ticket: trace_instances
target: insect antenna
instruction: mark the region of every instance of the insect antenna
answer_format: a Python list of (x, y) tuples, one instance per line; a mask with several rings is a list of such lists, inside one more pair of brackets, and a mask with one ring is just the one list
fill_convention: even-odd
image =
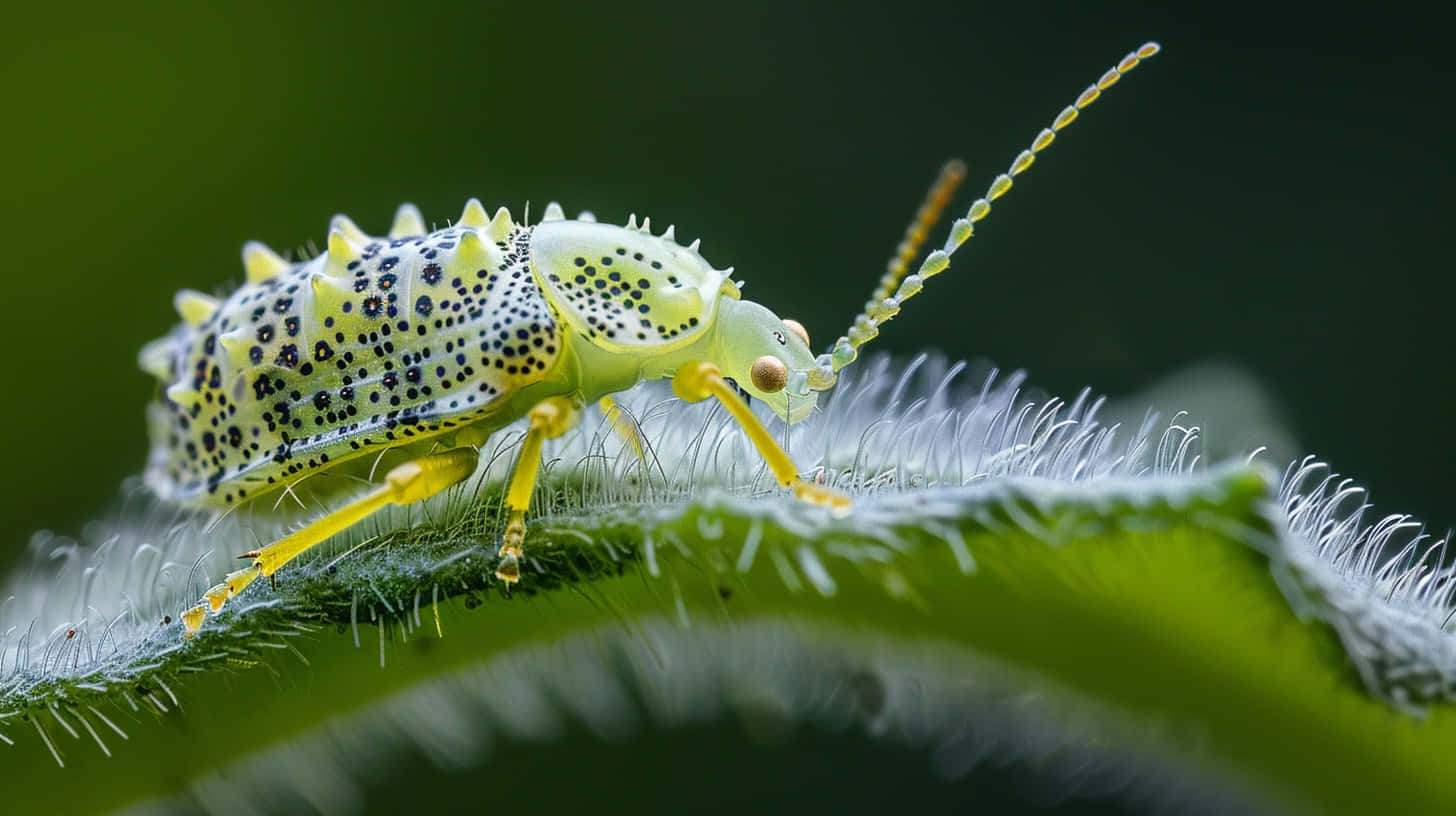
[(921, 248), (966, 176), (967, 169), (965, 163), (959, 159), (952, 159), (943, 165), (938, 176), (927, 192), (925, 198), (911, 223), (906, 227), (905, 234), (887, 265), (887, 271), (865, 305), (864, 317), (869, 317), (875, 305), (893, 294), (909, 270), (911, 264), (918, 256)]
[(992, 203), (1010, 190), (1016, 177), (1031, 167), (1038, 154), (1050, 146), (1058, 134), (1072, 124), (1083, 110), (1142, 61), (1156, 55), (1161, 48), (1156, 42), (1148, 42), (1128, 54), (1079, 94), (1074, 103), (1064, 108), (1047, 128), (1041, 130), (1030, 145), (1014, 159), (1007, 171), (995, 177), (984, 195), (973, 202), (965, 216), (954, 221), (944, 247), (928, 254), (914, 274), (904, 275), (926, 235), (949, 200), (965, 168), (953, 160), (945, 166), (905, 236), (885, 275), (861, 314), (857, 316), (845, 335), (838, 338), (830, 352), (819, 357), (817, 369), (809, 373), (809, 387), (815, 390), (826, 390), (834, 385), (838, 372), (852, 363), (858, 357), (858, 349), (878, 335), (878, 327), (898, 314), (904, 302), (922, 290), (925, 280), (946, 270), (954, 252), (974, 234), (974, 224), (989, 215)]

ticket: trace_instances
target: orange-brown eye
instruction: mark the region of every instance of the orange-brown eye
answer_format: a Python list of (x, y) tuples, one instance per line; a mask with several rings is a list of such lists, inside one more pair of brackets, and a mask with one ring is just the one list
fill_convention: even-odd
[(767, 355), (757, 358), (750, 369), (750, 379), (756, 388), (765, 393), (774, 393), (781, 390), (786, 386), (788, 377), (788, 370), (785, 364), (778, 358), (771, 355)]
[(781, 322), (791, 331), (802, 339), (806, 346), (813, 347), (808, 334), (804, 326), (796, 320), (790, 319), (785, 319)]

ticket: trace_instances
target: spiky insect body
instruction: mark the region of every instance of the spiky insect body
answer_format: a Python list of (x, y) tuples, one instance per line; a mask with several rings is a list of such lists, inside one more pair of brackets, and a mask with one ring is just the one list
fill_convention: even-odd
[(715, 397), (742, 427), (778, 480), (801, 499), (847, 513), (849, 497), (801, 478), (793, 462), (738, 395), (755, 395), (790, 423), (803, 419), (859, 351), (950, 259), (1014, 181), (1080, 112), (1159, 47), (1150, 43), (1129, 54), (1079, 95), (952, 225), (947, 241), (909, 274), (910, 264), (965, 171), (958, 161), (947, 165), (863, 313), (824, 355), (813, 356), (804, 327), (740, 297), (739, 287), (691, 246), (677, 244), (672, 226), (659, 237), (632, 218), (624, 228), (566, 218), (556, 203), (537, 226), (515, 222), (503, 207), (492, 217), (473, 199), (455, 225), (429, 233), (414, 206), (401, 206), (388, 238), (372, 238), (343, 216), (334, 218), (324, 255), (291, 265), (258, 243), (243, 248), (247, 283), (222, 300), (184, 290), (174, 302), (184, 322), (142, 350), (140, 364), (163, 382), (163, 394), (150, 410), (152, 445), (146, 483), (163, 498), (200, 506), (229, 507), (297, 486), (312, 474), (362, 460), (373, 451), (403, 449), (414, 458), (390, 470), (376, 489), (246, 557), (253, 565), (231, 573), (183, 617), (189, 632), (246, 586), (385, 505), (414, 503), (466, 480), (477, 468), (476, 448), (493, 430), (522, 417), (529, 423), (503, 503), (508, 512), (496, 575), (517, 582), (526, 519), (544, 442), (571, 428), (582, 405), (649, 379), (672, 378), (674, 393), (691, 402)]
[(533, 227), (514, 223), (504, 208), (486, 224), (473, 201), (457, 225), (421, 235), (405, 207), (390, 237), (369, 237), (345, 218), (335, 218), (327, 252), (310, 261), (290, 265), (255, 243), (244, 251), (250, 280), (221, 301), (190, 292), (177, 296), (184, 321), (141, 353), (142, 366), (160, 377), (164, 389), (149, 410), (153, 446), (146, 481), (159, 496), (184, 503), (229, 507), (289, 486), (316, 472), (383, 449), (413, 445), (469, 426), (478, 435), (508, 424), (545, 396), (570, 395), (585, 401), (631, 386), (660, 358), (693, 346), (711, 331), (721, 297), (737, 298), (737, 288), (692, 249), (645, 231), (580, 221), (552, 220)]

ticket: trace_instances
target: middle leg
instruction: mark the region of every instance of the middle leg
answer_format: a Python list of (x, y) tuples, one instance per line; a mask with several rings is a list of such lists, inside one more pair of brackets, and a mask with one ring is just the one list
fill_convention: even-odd
[(509, 584), (519, 581), (519, 564), (525, 532), (525, 515), (528, 510), (540, 464), (543, 439), (559, 437), (576, 424), (580, 412), (578, 404), (564, 397), (549, 397), (537, 403), (528, 414), (530, 423), (508, 487), (505, 502), (509, 515), (498, 556), (497, 577)]

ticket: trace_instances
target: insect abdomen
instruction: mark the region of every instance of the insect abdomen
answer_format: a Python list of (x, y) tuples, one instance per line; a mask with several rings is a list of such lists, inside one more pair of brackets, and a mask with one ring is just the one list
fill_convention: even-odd
[(152, 451), (147, 474), (150, 487), (166, 499), (228, 505), (291, 483), (311, 472), (365, 452), (440, 433), (490, 413), (519, 388), (542, 379), (562, 355), (557, 323), (526, 265), (530, 229), (513, 224), (504, 209), (490, 222), (474, 201), (459, 225), (432, 233), (370, 238), (342, 216), (333, 223), (327, 252), (311, 261), (290, 265), (255, 244), (244, 250), (250, 281), (219, 302), (194, 294), (178, 295), (184, 322), (142, 351), (142, 366), (162, 379), (166, 392), (151, 409)]

